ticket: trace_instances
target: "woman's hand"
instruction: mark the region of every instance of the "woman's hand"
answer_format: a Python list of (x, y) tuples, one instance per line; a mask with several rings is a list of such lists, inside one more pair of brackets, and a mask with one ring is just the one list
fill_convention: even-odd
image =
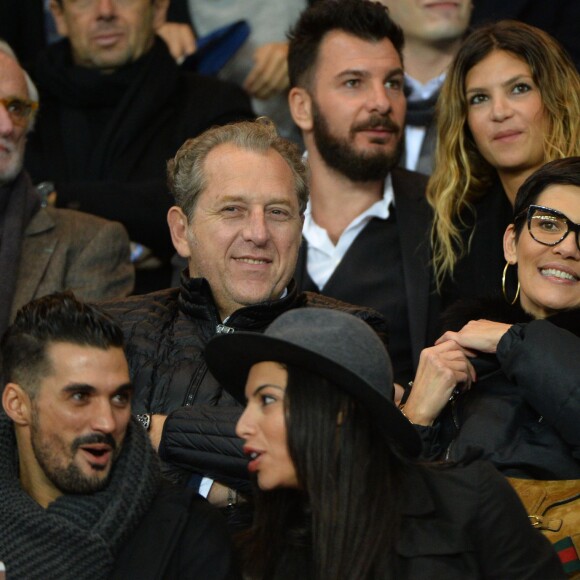
[(500, 340), (506, 332), (510, 329), (511, 325), (482, 319), (471, 321), (467, 324), (458, 332), (453, 332), (449, 331), (445, 333), (436, 341), (436, 345), (444, 343), (446, 341), (453, 341), (460, 345), (465, 349), (472, 351), (478, 351), (484, 353), (495, 353)]
[(447, 340), (422, 351), (417, 372), (412, 389), (404, 408), (404, 413), (412, 423), (427, 426), (431, 426), (442, 410), (447, 404), (455, 388), (460, 385), (467, 390), (476, 379), (476, 374), (468, 357), (474, 355), (453, 341)]

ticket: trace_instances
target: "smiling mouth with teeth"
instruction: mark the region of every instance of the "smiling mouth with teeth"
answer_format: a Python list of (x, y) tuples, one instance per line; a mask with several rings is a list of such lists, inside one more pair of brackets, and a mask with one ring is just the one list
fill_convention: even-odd
[(235, 259), (240, 262), (256, 265), (264, 264), (268, 263), (268, 261), (264, 259), (260, 259), (240, 258)]
[(579, 278), (569, 273), (555, 269), (550, 268), (546, 269), (541, 269), (542, 276), (549, 277), (554, 277), (566, 280), (574, 281), (575, 282), (579, 280)]

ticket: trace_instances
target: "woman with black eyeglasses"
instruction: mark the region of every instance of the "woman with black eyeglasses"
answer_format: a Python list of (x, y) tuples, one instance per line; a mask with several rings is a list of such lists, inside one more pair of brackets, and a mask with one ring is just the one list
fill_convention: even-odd
[(423, 351), (415, 381), (403, 409), (404, 414), (417, 426), (423, 438), (425, 455), (431, 458), (459, 459), (471, 450), (477, 449), (507, 476), (547, 480), (580, 479), (580, 157), (572, 157), (547, 163), (528, 178), (520, 188), (515, 199), (514, 220), (504, 234), (505, 269), (503, 279), (503, 295), (496, 300), (473, 300), (459, 302), (448, 311), (444, 333), (434, 346)]

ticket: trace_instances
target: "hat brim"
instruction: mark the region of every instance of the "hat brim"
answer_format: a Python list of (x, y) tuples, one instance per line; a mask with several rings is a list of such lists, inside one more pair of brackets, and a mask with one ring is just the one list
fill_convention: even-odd
[(422, 447), (420, 439), (414, 428), (393, 403), (362, 378), (336, 362), (310, 350), (290, 342), (263, 334), (248, 332), (237, 332), (230, 334), (218, 335), (209, 342), (205, 351), (205, 358), (211, 372), (220, 383), (236, 400), (245, 405), (245, 384), (251, 367), (256, 363), (270, 361), (294, 365), (318, 374), (330, 380), (363, 404), (376, 420), (379, 427), (387, 436), (407, 454), (414, 457), (419, 455)]

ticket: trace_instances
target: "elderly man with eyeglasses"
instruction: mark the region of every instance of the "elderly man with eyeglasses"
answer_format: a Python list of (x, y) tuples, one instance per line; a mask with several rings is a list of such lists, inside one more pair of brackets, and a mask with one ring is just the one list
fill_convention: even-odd
[(124, 296), (132, 292), (134, 277), (133, 267), (130, 262), (129, 239), (122, 225), (75, 211), (49, 208), (23, 168), (23, 161), (27, 136), (33, 125), (38, 103), (35, 87), (19, 65), (8, 45), (0, 42), (0, 272), (0, 334), (2, 334), (18, 309), (32, 299), (57, 291), (71, 289), (84, 300), (96, 300)]

